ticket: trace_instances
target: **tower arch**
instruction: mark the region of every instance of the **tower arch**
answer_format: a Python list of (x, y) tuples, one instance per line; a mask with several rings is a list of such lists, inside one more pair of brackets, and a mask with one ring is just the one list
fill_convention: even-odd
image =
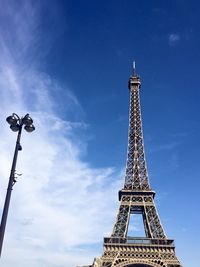
[(114, 266), (117, 267), (162, 267), (160, 266), (165, 267), (165, 265), (161, 265), (156, 263), (150, 263), (146, 261), (141, 260), (137, 261), (132, 259), (133, 260), (127, 260), (129, 261), (122, 262)]

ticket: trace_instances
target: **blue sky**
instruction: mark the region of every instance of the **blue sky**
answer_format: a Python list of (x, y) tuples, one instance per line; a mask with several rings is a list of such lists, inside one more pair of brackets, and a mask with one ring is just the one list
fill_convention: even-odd
[(103, 238), (111, 233), (118, 207), (118, 191), (123, 185), (126, 157), (129, 101), (128, 80), (131, 73), (132, 61), (136, 59), (137, 69), (142, 81), (141, 100), (146, 157), (151, 186), (156, 192), (156, 203), (167, 237), (175, 239), (176, 252), (184, 267), (197, 267), (200, 235), (199, 196), (199, 152), (200, 148), (199, 135), (199, 107), (200, 93), (199, 89), (200, 45), (200, 4), (196, 1), (91, 1), (10, 1), (0, 0), (0, 100), (0, 122), (1, 126), (0, 141), (0, 207), (2, 211), (16, 135), (10, 131), (4, 119), (13, 112), (23, 115), (29, 112), (34, 120), (36, 131), (30, 135), (23, 133), (22, 145), (23, 149), (19, 156), (17, 171), (23, 173), (13, 191), (3, 251), (2, 261), (3, 267), (37, 267), (68, 267), (93, 263), (93, 258), (101, 255)]

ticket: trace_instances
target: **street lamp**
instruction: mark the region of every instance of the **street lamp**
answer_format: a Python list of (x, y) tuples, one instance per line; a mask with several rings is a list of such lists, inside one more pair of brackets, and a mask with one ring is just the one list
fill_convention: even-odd
[(6, 121), (7, 121), (10, 126), (11, 130), (15, 132), (18, 132), (16, 144), (14, 154), (8, 185), (7, 192), (4, 205), (1, 222), (0, 229), (0, 256), (2, 255), (1, 254), (3, 243), (4, 236), (7, 219), (8, 212), (11, 195), (12, 189), (15, 183), (16, 183), (15, 172), (18, 154), (18, 151), (22, 151), (22, 147), (20, 143), (22, 127), (24, 126), (24, 128), (27, 132), (31, 132), (35, 130), (35, 127), (34, 127), (32, 118), (27, 113), (24, 117), (20, 118), (17, 114), (13, 113), (11, 116), (7, 117)]

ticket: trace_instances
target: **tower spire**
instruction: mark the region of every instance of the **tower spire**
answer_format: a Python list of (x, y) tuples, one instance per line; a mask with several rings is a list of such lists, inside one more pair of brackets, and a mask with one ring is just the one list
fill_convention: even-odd
[(133, 76), (136, 76), (136, 61), (134, 59), (133, 64)]
[(133, 61), (133, 75), (129, 78), (130, 101), (129, 121), (128, 142), (127, 156), (126, 169), (125, 182), (124, 189), (129, 190), (150, 190), (147, 172), (144, 149), (142, 127), (142, 123), (140, 105), (140, 101), (139, 90), (141, 82), (139, 76), (136, 75), (136, 70), (135, 61)]

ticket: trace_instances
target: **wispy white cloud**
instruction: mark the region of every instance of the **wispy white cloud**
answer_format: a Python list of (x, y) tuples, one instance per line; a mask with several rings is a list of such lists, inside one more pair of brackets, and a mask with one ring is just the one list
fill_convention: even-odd
[(169, 142), (169, 140), (163, 144), (156, 144), (153, 146), (152, 146), (151, 150), (152, 152), (156, 152), (166, 150), (170, 150), (174, 149), (180, 145), (181, 143), (181, 141), (180, 140), (176, 140), (174, 141), (170, 140)]
[[(75, 113), (81, 114), (83, 110), (76, 96), (67, 88), (61, 87), (58, 81), (54, 80), (46, 73), (40, 73), (35, 64), (28, 61), (33, 44), (39, 42), (37, 34), (38, 20), (38, 8), (22, 1), (20, 6), (4, 4), (4, 15), (0, 12), (2, 20), (7, 20), (7, 28), (0, 27), (0, 47), (2, 55), (0, 61), (0, 96), (1, 102), (0, 109), (1, 117), (0, 148), (0, 207), (2, 211), (16, 134), (12, 133), (4, 119), (13, 112), (24, 115), (29, 111), (34, 120), (36, 131), (31, 134), (23, 133), (22, 140), (23, 151), (19, 153), (17, 172), (23, 173), (14, 187), (7, 226), (2, 259), (2, 266), (31, 267), (41, 266), (56, 267), (67, 267), (90, 263), (92, 259), (89, 251), (80, 250), (80, 245), (89, 245), (101, 241), (104, 234), (110, 233), (114, 218), (116, 194), (120, 181), (115, 179), (116, 171), (113, 167), (105, 168), (93, 168), (90, 163), (81, 160), (82, 153), (84, 153), (85, 144), (78, 133), (87, 129), (87, 125), (82, 119), (74, 121), (74, 117), (67, 121), (60, 117), (58, 106), (50, 92), (55, 91), (62, 93), (64, 88), (66, 102), (70, 103), (70, 114)], [(12, 39), (6, 31), (14, 34), (15, 43)], [(18, 61), (21, 56), (23, 60)], [(69, 110), (65, 110), (66, 115)], [(32, 53), (31, 58), (35, 57)]]
[(179, 34), (175, 33), (170, 33), (168, 37), (168, 42), (170, 46), (174, 46), (178, 44), (180, 42), (180, 38), (181, 39)]

